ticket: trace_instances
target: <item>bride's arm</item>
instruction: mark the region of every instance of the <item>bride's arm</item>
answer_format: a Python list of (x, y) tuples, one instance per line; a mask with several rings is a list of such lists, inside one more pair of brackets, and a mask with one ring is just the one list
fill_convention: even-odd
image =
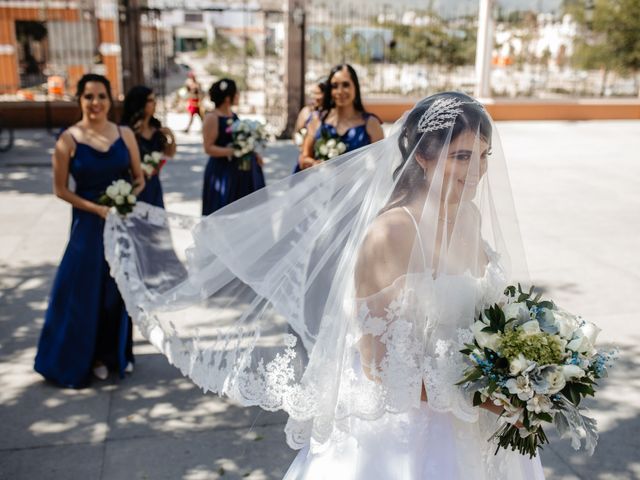
[[(355, 273), (356, 297), (367, 303), (368, 313), (374, 317), (385, 318), (385, 309), (395, 298), (402, 284), (396, 281), (406, 274), (415, 240), (415, 229), (406, 213), (398, 210), (391, 210), (378, 217), (371, 226), (359, 250)], [(386, 354), (386, 345), (373, 334), (364, 334), (358, 344), (363, 372), (371, 381), (382, 382), (378, 370)], [(427, 401), (427, 392), (423, 383), (421, 395), (421, 401)]]

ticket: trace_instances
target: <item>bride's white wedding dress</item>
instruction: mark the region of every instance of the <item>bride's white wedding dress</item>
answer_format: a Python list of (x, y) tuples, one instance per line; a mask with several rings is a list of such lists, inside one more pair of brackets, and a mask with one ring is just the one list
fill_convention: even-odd
[[(539, 458), (530, 459), (517, 453), (502, 450), (495, 455), (496, 445), (487, 441), (489, 437), (498, 427), (498, 417), (494, 414), (469, 405), (452, 389), (440, 390), (441, 385), (454, 385), (464, 368), (453, 342), (440, 342), (435, 351), (435, 357), (424, 361), (428, 368), (428, 378), (439, 377), (426, 388), (431, 400), (405, 413), (386, 413), (376, 420), (354, 419), (349, 421), (348, 433), (337, 428), (325, 443), (312, 441), (301, 450), (286, 473), (284, 480), (331, 480), (338, 479), (361, 480), (433, 480), (543, 480), (544, 476)], [(413, 285), (417, 290), (434, 292), (426, 314), (446, 316), (446, 321), (441, 322), (447, 330), (456, 328), (464, 335), (466, 317), (456, 310), (456, 297), (462, 292), (478, 299), (478, 308), (493, 302), (500, 296), (505, 280), (496, 254), (485, 244), (485, 251), (489, 259), (483, 278), (476, 278), (469, 274), (441, 275), (434, 279), (431, 272), (415, 276), (410, 282), (400, 278), (397, 283)], [(417, 313), (410, 308), (402, 308), (386, 315), (385, 322), (396, 325), (400, 322), (416, 323), (401, 317)], [(358, 377), (357, 384), (367, 380), (356, 354), (351, 375)], [(361, 310), (360, 324), (366, 325), (372, 316)], [(399, 287), (396, 296), (407, 298), (405, 288)], [(417, 224), (413, 218), (417, 237), (421, 241)]]

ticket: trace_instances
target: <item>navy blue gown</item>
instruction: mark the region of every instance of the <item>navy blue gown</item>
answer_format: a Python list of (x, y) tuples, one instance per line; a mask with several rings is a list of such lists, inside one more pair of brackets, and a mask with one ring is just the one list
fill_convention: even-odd
[[(265, 182), (263, 172), (254, 154), (251, 160), (251, 168), (246, 171), (240, 170), (238, 160), (221, 157), (210, 157), (205, 170), (202, 198), (202, 215), (208, 215), (225, 206), (265, 186)], [(232, 142), (232, 136), (228, 129), (230, 125), (229, 120), (233, 121), (238, 118), (234, 113), (232, 117), (218, 116), (218, 136), (214, 144), (223, 147), (228, 147)]]
[[(163, 192), (159, 174), (149, 177), (145, 177), (145, 188), (138, 196), (138, 200), (159, 207), (164, 208), (163, 196)], [(139, 135), (136, 136), (137, 141), (140, 153), (140, 160), (142, 161), (145, 155), (149, 154), (154, 151), (163, 152), (164, 144), (163, 134), (157, 129), (153, 134), (149, 140)]]
[[(343, 135), (339, 135), (336, 129), (333, 125), (324, 122), (324, 119), (314, 135), (314, 141), (320, 139), (324, 131), (331, 137), (339, 138), (347, 147), (345, 153), (349, 152), (370, 144), (371, 140), (366, 128), (370, 114), (367, 113), (363, 113), (364, 124), (349, 128)], [(296, 173), (300, 171), (300, 167), (298, 163), (293, 171)]]
[[(96, 214), (73, 208), (69, 241), (55, 277), (35, 360), (35, 370), (48, 379), (62, 386), (77, 388), (87, 386), (94, 362), (101, 361), (110, 369), (118, 371), (122, 374), (128, 362), (133, 360), (131, 327), (124, 304), (104, 256), (103, 236), (104, 220)], [(113, 181), (121, 178), (129, 180), (130, 156), (124, 140), (120, 136), (105, 153), (85, 144), (76, 142), (76, 152), (70, 163), (70, 173), (76, 184), (75, 194), (94, 202)]]

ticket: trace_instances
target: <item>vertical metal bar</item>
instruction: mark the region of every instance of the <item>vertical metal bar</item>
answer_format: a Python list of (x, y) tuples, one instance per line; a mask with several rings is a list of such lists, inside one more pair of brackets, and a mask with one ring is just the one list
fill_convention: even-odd
[(478, 25), (475, 69), (476, 77), (476, 86), (473, 94), (478, 98), (487, 98), (491, 97), (490, 84), (491, 58), (493, 43), (493, 0), (480, 0), (480, 7)]

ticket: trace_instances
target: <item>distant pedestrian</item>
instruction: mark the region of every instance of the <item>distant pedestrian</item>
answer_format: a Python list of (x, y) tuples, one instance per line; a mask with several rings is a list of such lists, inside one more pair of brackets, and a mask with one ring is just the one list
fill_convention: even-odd
[[(92, 372), (100, 379), (106, 379), (110, 369), (122, 375), (133, 367), (132, 334), (125, 306), (105, 259), (103, 241), (103, 231), (109, 207), (98, 204), (98, 198), (117, 179), (133, 180), (133, 194), (138, 194), (145, 186), (135, 136), (129, 128), (118, 126), (108, 120), (107, 115), (113, 104), (109, 81), (101, 75), (87, 74), (78, 81), (77, 95), (82, 113), (81, 120), (62, 133), (56, 144), (52, 159), (55, 195), (73, 206), (71, 230), (69, 241), (55, 277), (35, 360), (35, 370), (48, 379), (62, 386), (78, 388), (88, 385)], [(69, 188), (69, 176), (74, 177), (75, 191)]]
[(201, 102), (203, 95), (203, 93), (194, 73), (191, 70), (188, 74), (185, 85), (187, 100), (187, 111), (189, 114), (189, 120), (187, 126), (184, 131), (184, 133), (188, 133), (191, 127), (194, 117), (197, 116), (203, 121), (203, 116), (201, 110)]

